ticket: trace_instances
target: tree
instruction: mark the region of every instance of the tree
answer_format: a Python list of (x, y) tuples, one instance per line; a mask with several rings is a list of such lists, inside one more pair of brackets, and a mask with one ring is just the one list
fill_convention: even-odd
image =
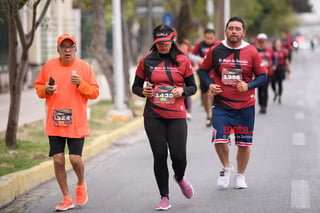
[(107, 32), (105, 20), (105, 1), (103, 0), (93, 0), (92, 4), (94, 20), (93, 36), (90, 49), (91, 49), (92, 56), (97, 60), (107, 80), (110, 90), (112, 98), (113, 101), (114, 99), (114, 90), (113, 67), (113, 60), (112, 56), (108, 53), (108, 51), (106, 47), (106, 34)]
[[(28, 51), (32, 44), (34, 39), (34, 35), (36, 30), (40, 25), (49, 6), (51, 0), (47, 0), (43, 9), (38, 19), (37, 18), (37, 9), (39, 4), (41, 0), (34, 1), (33, 3), (29, 2), (26, 0), (7, 0), (8, 5), (9, 33), (9, 67), (8, 65), (9, 73), (10, 105), (8, 119), (6, 135), (5, 142), (7, 147), (11, 149), (17, 149), (16, 138), (18, 126), (21, 97), (23, 84), (23, 80), (27, 70), (28, 60)], [(26, 33), (24, 31), (19, 14), (19, 10), (24, 6), (27, 5), (28, 2), (32, 11), (32, 26), (30, 31)], [(22, 48), (22, 52), (20, 57), (19, 64), (17, 62), (18, 57), (17, 53), (18, 37)]]

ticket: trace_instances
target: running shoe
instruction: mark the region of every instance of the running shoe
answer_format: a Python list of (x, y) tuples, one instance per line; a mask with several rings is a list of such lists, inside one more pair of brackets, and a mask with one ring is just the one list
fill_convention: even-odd
[(63, 196), (63, 200), (61, 202), (60, 200), (59, 206), (58, 204), (55, 208), (55, 211), (64, 211), (74, 208), (74, 203), (71, 196)]
[(240, 174), (236, 174), (235, 179), (235, 188), (238, 189), (246, 189), (248, 187), (246, 183), (244, 175)]
[(230, 178), (231, 174), (234, 169), (232, 165), (228, 168), (224, 168), (220, 171), (220, 175), (217, 182), (217, 186), (219, 189), (223, 189), (228, 187), (230, 182)]
[(183, 194), (186, 198), (191, 199), (194, 195), (194, 191), (192, 185), (184, 178), (180, 181), (178, 182), (175, 177), (175, 175), (173, 176), (175, 180), (178, 184)]
[(82, 206), (86, 204), (88, 200), (88, 198), (86, 188), (86, 183), (84, 182), (81, 186), (77, 185), (76, 190), (76, 205), (78, 206)]
[(171, 208), (171, 206), (170, 202), (168, 198), (164, 196), (164, 198), (163, 196), (160, 202), (156, 207), (155, 210), (160, 211), (169, 210), (167, 209)]

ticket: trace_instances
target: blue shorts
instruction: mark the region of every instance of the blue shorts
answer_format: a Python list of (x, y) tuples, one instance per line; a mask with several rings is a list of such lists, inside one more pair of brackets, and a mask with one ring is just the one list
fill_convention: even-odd
[(255, 109), (253, 105), (247, 108), (239, 110), (227, 110), (216, 106), (212, 108), (212, 126), (213, 132), (212, 143), (226, 143), (231, 144), (230, 138), (230, 134), (235, 134), (235, 144), (242, 146), (252, 146), (252, 141), (254, 125), (255, 113)]

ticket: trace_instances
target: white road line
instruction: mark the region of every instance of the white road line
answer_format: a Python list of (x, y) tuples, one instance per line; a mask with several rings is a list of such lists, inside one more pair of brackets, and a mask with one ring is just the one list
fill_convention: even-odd
[(292, 180), (291, 185), (291, 206), (292, 208), (303, 209), (307, 209), (311, 208), (310, 201), (310, 191), (308, 182), (304, 180)]
[(292, 145), (297, 146), (304, 146), (306, 143), (305, 137), (305, 133), (301, 132), (295, 132), (297, 133), (293, 133), (292, 138)]
[(295, 120), (303, 120), (305, 117), (304, 113), (302, 112), (296, 112), (294, 116)]

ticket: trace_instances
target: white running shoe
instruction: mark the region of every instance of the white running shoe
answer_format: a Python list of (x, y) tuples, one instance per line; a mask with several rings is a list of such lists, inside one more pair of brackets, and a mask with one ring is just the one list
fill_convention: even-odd
[(235, 188), (238, 189), (246, 189), (248, 186), (246, 183), (244, 175), (240, 174), (236, 174), (235, 177)]
[(230, 179), (231, 173), (234, 169), (232, 165), (228, 168), (223, 168), (221, 172), (220, 170), (220, 175), (217, 182), (217, 186), (220, 190), (221, 189), (227, 188), (230, 182)]

